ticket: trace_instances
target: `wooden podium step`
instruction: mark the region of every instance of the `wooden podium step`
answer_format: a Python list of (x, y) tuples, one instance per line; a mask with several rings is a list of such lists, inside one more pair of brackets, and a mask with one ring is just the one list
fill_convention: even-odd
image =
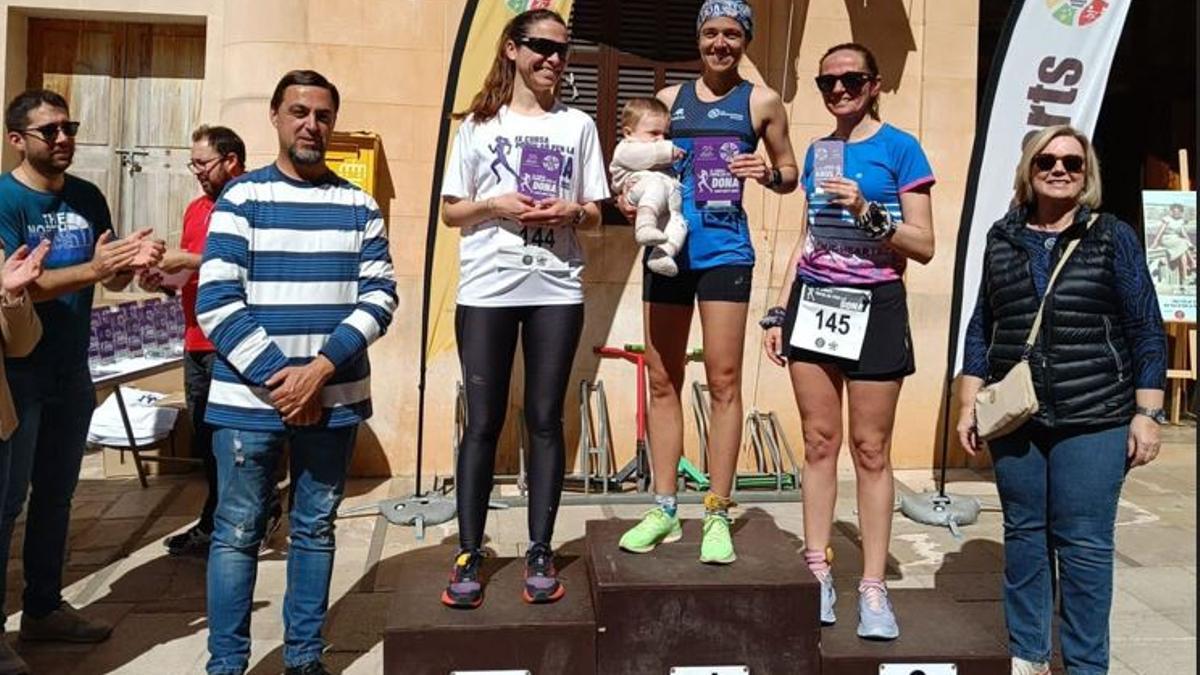
[(565, 554), (558, 558), (561, 579), (569, 591), (561, 602), (533, 607), (520, 600), (524, 561), (516, 558), (487, 559), (484, 568), (486, 601), (478, 610), (450, 610), (439, 603), (455, 548), (446, 544), (405, 553), (384, 635), (384, 674), (389, 675), (442, 675), (507, 671), (540, 675), (669, 675), (674, 667), (689, 675), (778, 675), (1007, 675), (1010, 669), (1002, 618), (995, 603), (956, 602), (950, 594), (936, 590), (894, 589), (890, 593), (901, 624), (902, 637), (893, 642), (872, 642), (857, 638), (857, 595), (852, 587), (839, 587), (838, 625), (822, 629), (818, 624), (819, 586), (804, 565), (798, 540), (765, 517), (734, 521), (738, 561), (726, 567), (699, 564), (700, 522), (685, 520), (683, 540), (640, 556), (619, 551), (616, 542), (633, 521), (588, 521), (582, 557)]
[(487, 559), (484, 564), (485, 592), (483, 607), (473, 610), (455, 610), (444, 607), (438, 600), (449, 574), (455, 548), (446, 544), (407, 554), (384, 633), (384, 672), (388, 675), (447, 675), (453, 671), (529, 671), (532, 675), (595, 674), (596, 627), (586, 565), (579, 557), (560, 556), (557, 560), (561, 580), (569, 592), (561, 601), (547, 605), (528, 605), (521, 600), (523, 560), (516, 558)]
[(839, 620), (835, 626), (822, 628), (820, 645), (822, 675), (1009, 675), (1010, 665), (1005, 633), (996, 629), (997, 621), (982, 621), (968, 603), (957, 602), (947, 594), (931, 589), (889, 589), (901, 630), (900, 639), (887, 642), (866, 641), (857, 637), (857, 594), (854, 589), (839, 587), (836, 613)]
[(699, 564), (700, 521), (685, 520), (683, 540), (638, 556), (618, 550), (618, 539), (635, 521), (589, 521), (586, 526), (586, 550), (592, 577), (597, 630), (597, 672), (606, 675), (666, 674), (674, 667), (708, 667), (719, 673), (716, 667), (746, 667), (751, 674), (819, 675), (818, 584), (804, 565), (798, 541), (765, 517), (735, 520), (735, 542), (739, 559), (730, 566), (714, 566)]

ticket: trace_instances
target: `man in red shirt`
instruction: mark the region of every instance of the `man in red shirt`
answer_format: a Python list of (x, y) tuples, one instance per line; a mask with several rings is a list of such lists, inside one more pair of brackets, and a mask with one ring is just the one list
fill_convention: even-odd
[[(204, 335), (196, 320), (196, 303), (199, 269), (206, 242), (210, 215), (221, 192), (229, 182), (244, 172), (245, 144), (232, 129), (221, 126), (200, 126), (192, 135), (191, 157), (188, 166), (204, 192), (185, 209), (180, 248), (167, 250), (158, 269), (142, 275), (138, 284), (145, 290), (155, 290), (161, 287), (179, 287), (185, 319), (184, 345), (185, 395), (194, 430), (193, 450), (204, 459), (208, 484), (208, 495), (198, 523), (184, 532), (167, 538), (164, 543), (171, 555), (187, 555), (206, 558), (213, 528), (213, 517), (217, 502), (216, 466), (212, 452), (212, 429), (204, 420), (208, 395), (216, 353), (212, 344)], [(280, 506), (275, 503), (267, 535), (278, 525)]]

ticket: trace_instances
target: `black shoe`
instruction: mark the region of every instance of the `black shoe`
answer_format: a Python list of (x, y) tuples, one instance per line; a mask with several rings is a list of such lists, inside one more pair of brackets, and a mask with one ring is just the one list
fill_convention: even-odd
[(164, 543), (170, 556), (185, 556), (203, 558), (207, 558), (211, 541), (211, 533), (203, 530), (198, 526), (194, 526), (183, 533), (165, 538)]
[(441, 596), (441, 602), (448, 607), (459, 609), (473, 609), (479, 607), (483, 600), (482, 581), (480, 573), (480, 568), (484, 557), (481, 551), (465, 551), (459, 553), (456, 557), (449, 581)]
[(560, 600), (565, 594), (565, 589), (558, 580), (552, 551), (547, 544), (533, 544), (526, 553), (523, 595), (524, 601), (531, 604), (551, 603)]
[(285, 669), (285, 675), (333, 675), (324, 666), (319, 659), (305, 664), (301, 666), (289, 667)]

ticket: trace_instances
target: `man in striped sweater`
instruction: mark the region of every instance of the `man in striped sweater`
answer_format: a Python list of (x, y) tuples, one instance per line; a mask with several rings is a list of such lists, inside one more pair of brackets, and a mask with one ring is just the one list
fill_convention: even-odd
[(274, 473), (286, 443), (289, 449), (292, 489), (286, 594), (283, 609), (285, 628), (284, 661), (288, 675), (321, 675), (327, 672), (319, 659), (324, 646), (320, 633), (325, 618), (334, 552), (334, 522), (359, 423), (371, 416), (368, 345), (387, 329), (397, 302), (383, 219), (373, 198), (330, 172), (323, 159), (340, 105), (336, 87), (315, 71), (290, 71), (279, 81), (271, 101), (271, 119), (278, 133), (280, 151), (275, 163), (239, 177), (224, 190), (214, 209), (200, 272), (196, 317), (219, 356), (214, 368), (205, 420), (215, 428), (213, 446), (218, 466), (219, 498), (207, 572), (210, 674), (244, 673), (250, 653), (249, 626), (259, 544), (263, 537)]

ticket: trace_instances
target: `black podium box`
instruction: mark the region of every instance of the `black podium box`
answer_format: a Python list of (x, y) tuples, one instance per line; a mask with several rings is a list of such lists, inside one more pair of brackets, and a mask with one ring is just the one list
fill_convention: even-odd
[(617, 544), (621, 535), (634, 521), (588, 521), (586, 528), (586, 543), (597, 622), (597, 672), (606, 675), (665, 675), (673, 667), (746, 667), (750, 674), (818, 675), (819, 671), (819, 586), (804, 564), (799, 542), (766, 518), (746, 518), (733, 523), (738, 561), (725, 567), (699, 564), (700, 521), (685, 520), (683, 540), (640, 555), (619, 551)]
[(522, 601), (523, 560), (518, 558), (487, 559), (484, 564), (485, 593), (483, 606), (473, 610), (457, 610), (444, 607), (438, 598), (447, 581), (455, 549), (450, 546), (437, 546), (414, 553), (403, 562), (384, 635), (384, 674), (389, 675), (448, 675), (453, 671), (486, 671), (509, 670), (529, 671), (532, 675), (595, 674), (596, 629), (585, 561), (577, 557), (561, 556), (556, 561), (567, 595), (557, 603), (531, 606)]
[(993, 675), (1009, 675), (1010, 668), (1002, 617), (998, 615), (985, 622), (977, 613), (980, 608), (993, 607), (998, 614), (1002, 612), (997, 603), (959, 603), (947, 594), (931, 589), (889, 589), (902, 635), (892, 642), (868, 641), (857, 637), (857, 595), (854, 589), (838, 587), (839, 598), (835, 608), (838, 619), (837, 625), (821, 629), (821, 647), (822, 675)]

